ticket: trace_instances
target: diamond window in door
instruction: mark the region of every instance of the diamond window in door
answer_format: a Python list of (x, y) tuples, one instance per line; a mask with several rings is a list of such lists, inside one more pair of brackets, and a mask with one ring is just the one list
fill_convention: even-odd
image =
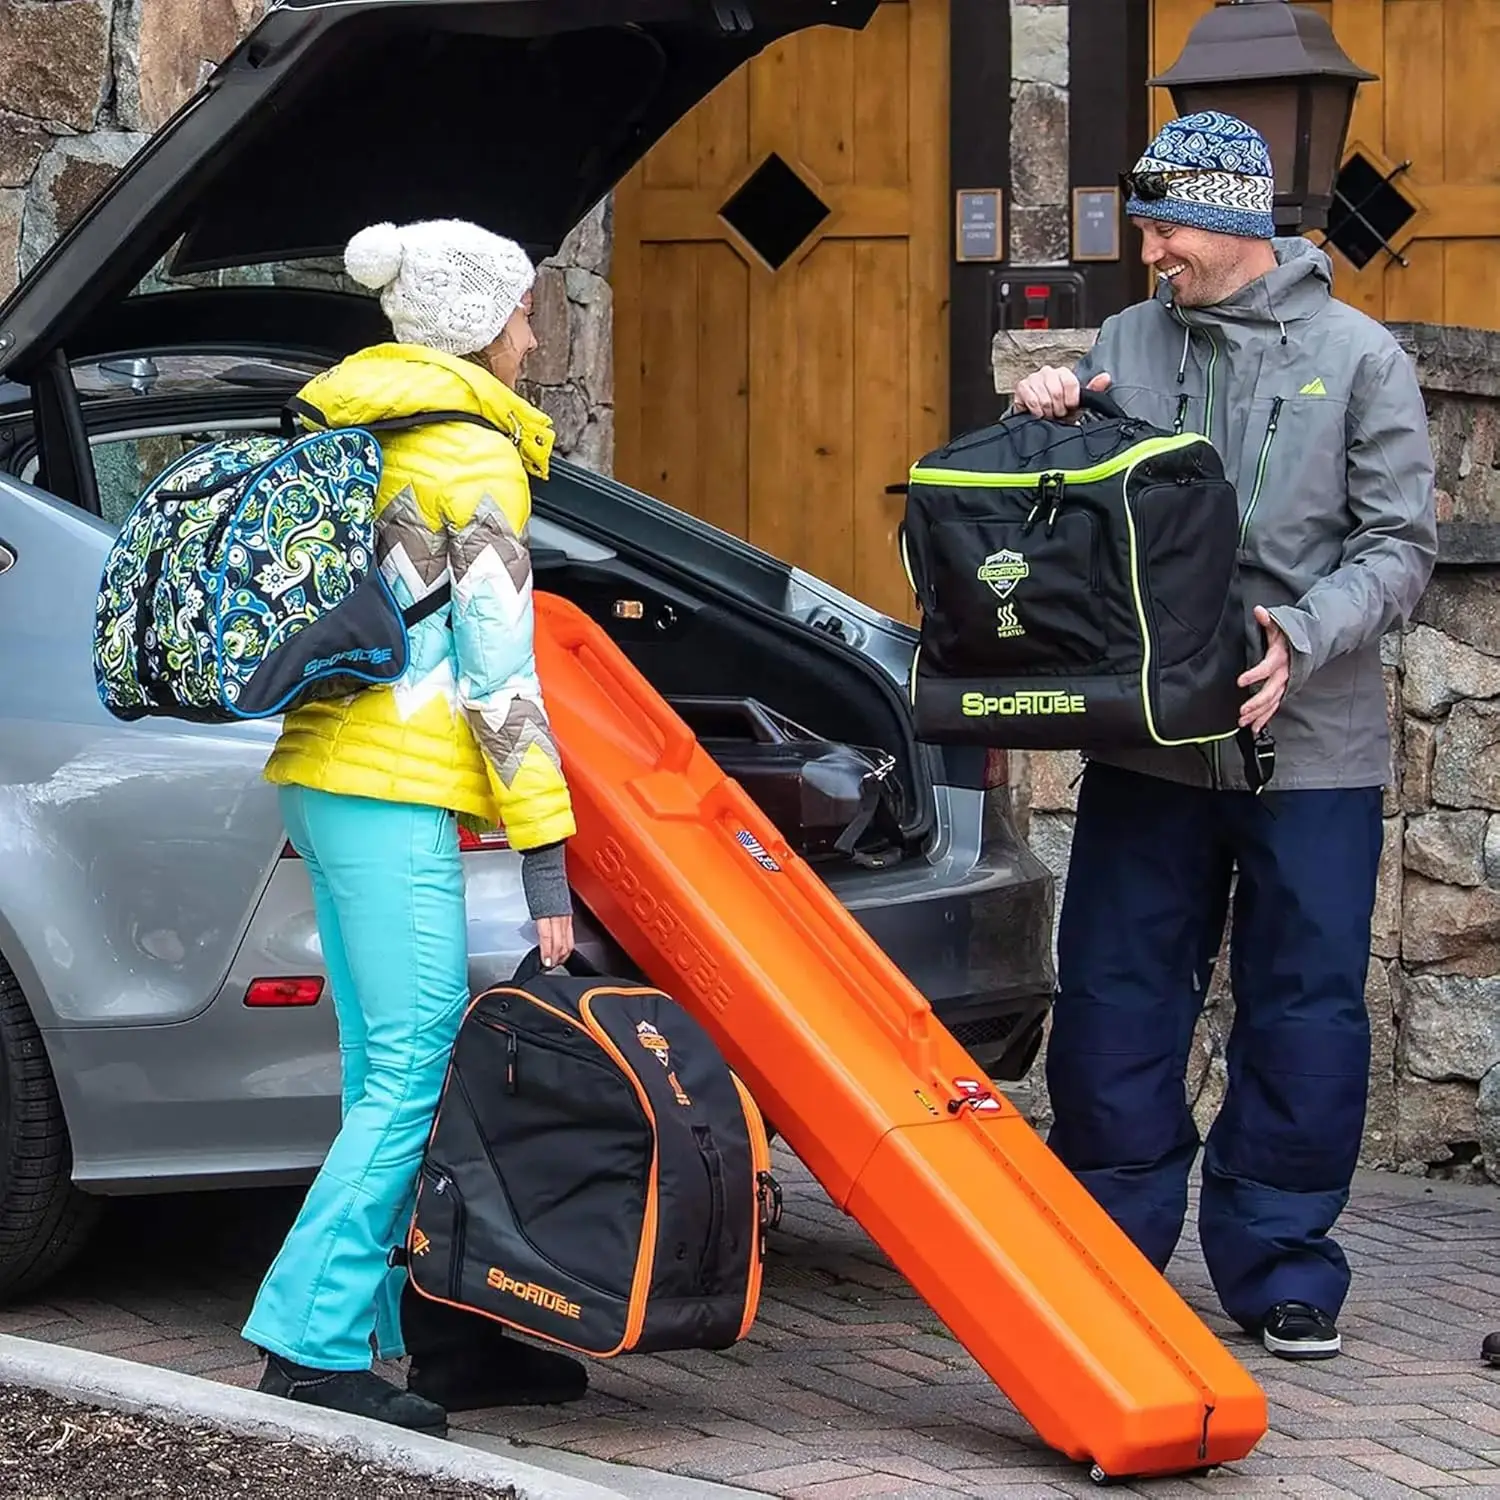
[(719, 210), (720, 215), (771, 269), (779, 270), (826, 220), (832, 210), (782, 157), (773, 151)]
[(1402, 233), (1418, 213), (1418, 208), (1392, 181), (1396, 173), (1386, 173), (1357, 148), (1347, 158), (1337, 178), (1325, 236), (1356, 269), (1362, 269), (1383, 252), (1398, 259)]

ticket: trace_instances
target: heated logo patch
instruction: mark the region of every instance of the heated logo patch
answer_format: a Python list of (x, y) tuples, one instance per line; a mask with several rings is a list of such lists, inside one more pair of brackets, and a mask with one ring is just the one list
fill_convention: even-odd
[[(1008, 548), (991, 554), (978, 569), (977, 580), (987, 584), (1001, 601), (1006, 601), (1021, 582), (1029, 576), (1030, 567), (1024, 556)], [(1027, 633), (1017, 617), (1015, 603), (1002, 603), (997, 612), (997, 636), (1002, 639), (1018, 637)]]
[(762, 868), (770, 872), (780, 872), (780, 866), (749, 831), (741, 829), (735, 836), (739, 843)]

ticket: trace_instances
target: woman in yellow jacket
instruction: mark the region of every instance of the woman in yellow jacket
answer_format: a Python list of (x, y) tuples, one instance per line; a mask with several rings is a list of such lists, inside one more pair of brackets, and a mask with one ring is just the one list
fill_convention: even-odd
[[(574, 946), (563, 843), (575, 832), (570, 797), (546, 715), (534, 662), (528, 475), (546, 476), (553, 440), (551, 422), (514, 391), (523, 359), (537, 345), (528, 320), (535, 270), (520, 247), (467, 223), (444, 221), (363, 230), (345, 252), (350, 275), (380, 293), (396, 341), (364, 350), (310, 382), (300, 398), (334, 427), (436, 411), (473, 417), (387, 435), (376, 525), (380, 567), (403, 610), (451, 581), (451, 602), (411, 630), (411, 667), (396, 684), (290, 713), (268, 765), (292, 844), (306, 863), (340, 1031), (343, 1124), (251, 1312), (243, 1336), (268, 1355), (261, 1391), (442, 1434), (449, 1409), (575, 1399), (588, 1383), (577, 1361), (504, 1337), (497, 1325), (423, 1301), (388, 1260), (412, 1213), (417, 1175), (468, 992), (467, 933), (458, 826), (503, 827), (521, 857), (522, 883), (544, 962), (559, 964)], [(412, 1356), (405, 1390), (372, 1371), (372, 1350), (384, 1359)]]

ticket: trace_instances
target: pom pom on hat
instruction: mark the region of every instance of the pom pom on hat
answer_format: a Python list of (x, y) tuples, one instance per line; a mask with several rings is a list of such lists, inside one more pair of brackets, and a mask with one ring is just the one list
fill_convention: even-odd
[(394, 224), (384, 223), (364, 229), (352, 239), (345, 252), (345, 265), (350, 276), (366, 288), (382, 290), (395, 280), (401, 269), (403, 249), (400, 233)]
[(405, 225), (377, 224), (356, 234), (345, 251), (345, 263), (351, 278), (381, 293), (381, 304), (398, 342), (424, 346), (460, 356), (476, 353), (495, 341), (535, 281), (536, 271), (525, 251), (513, 241), (461, 220), (436, 220)]

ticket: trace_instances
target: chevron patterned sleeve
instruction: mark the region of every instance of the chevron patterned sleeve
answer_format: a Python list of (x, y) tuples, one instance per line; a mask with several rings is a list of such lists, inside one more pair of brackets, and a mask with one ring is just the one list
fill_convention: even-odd
[(520, 851), (556, 843), (576, 832), (570, 796), (544, 705), (535, 662), (531, 558), (517, 521), (524, 525), (525, 507), (514, 519), (497, 500), (485, 492), (462, 523), (450, 518), (448, 529), (459, 701), (484, 755), (492, 787), (510, 843)]

